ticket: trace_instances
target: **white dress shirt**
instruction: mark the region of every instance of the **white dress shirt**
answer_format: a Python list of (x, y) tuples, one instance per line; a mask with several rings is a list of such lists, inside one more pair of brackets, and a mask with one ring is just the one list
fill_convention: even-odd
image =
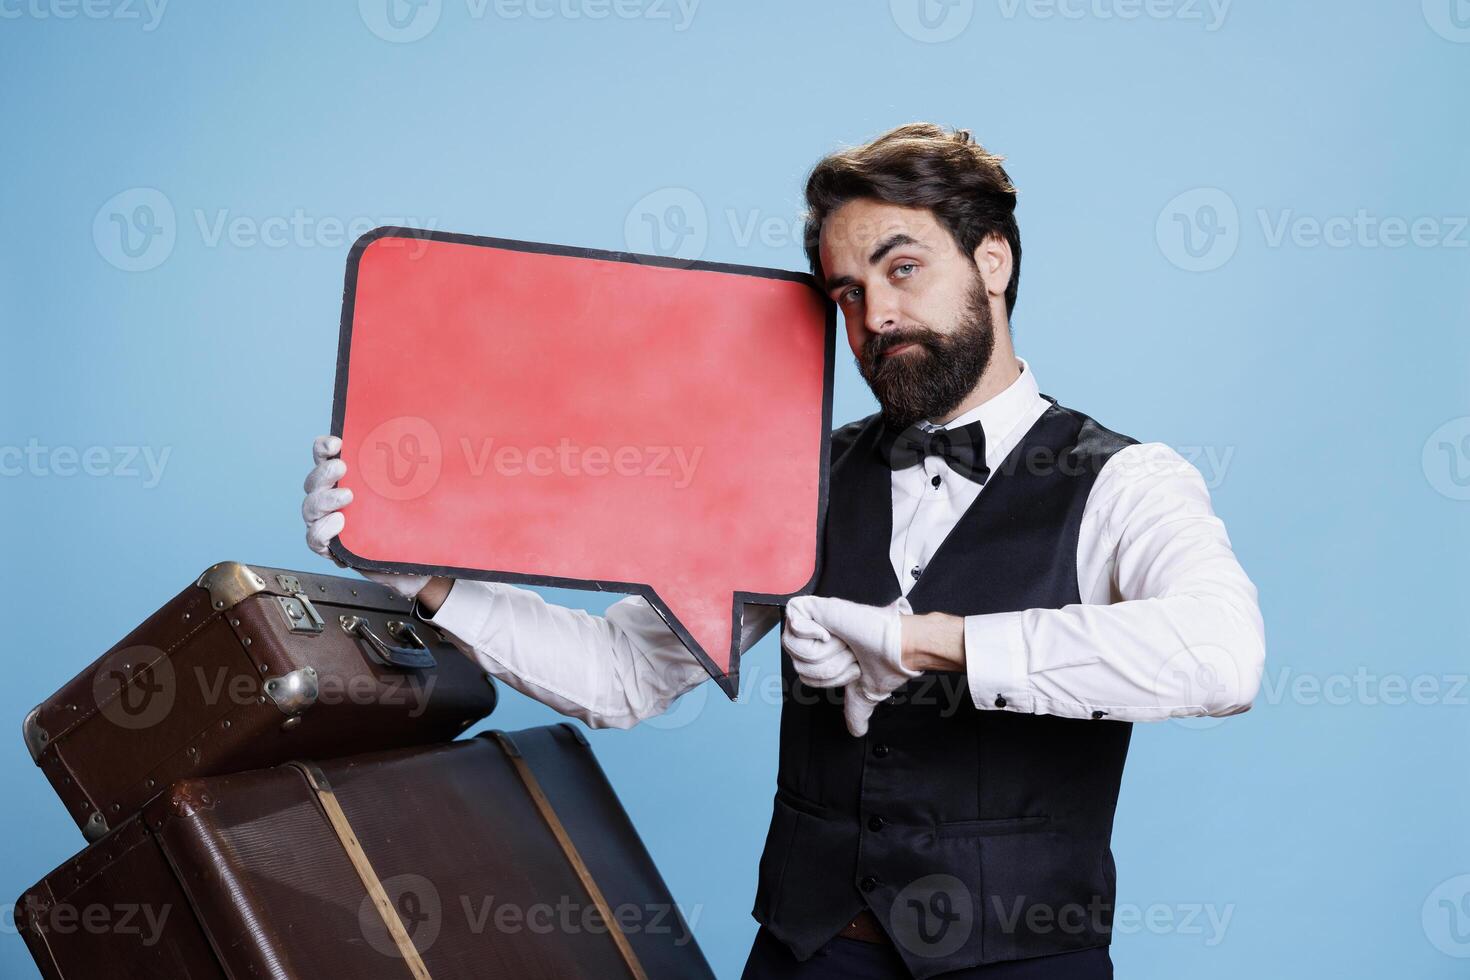
[[(971, 697), (981, 709), (1133, 721), (1238, 713), (1248, 708), (1258, 689), (1264, 662), (1264, 630), (1255, 588), (1239, 565), (1198, 470), (1164, 443), (1142, 443), (1119, 450), (1101, 468), (1084, 507), (1077, 550), (1078, 605), (964, 617), (965, 668)], [(628, 727), (665, 710), (673, 700), (709, 676), (642, 596), (622, 598), (601, 616), (548, 603), (537, 593), (509, 584), (457, 579), (435, 616), (416, 615), (438, 627), (500, 681), (592, 727)], [(891, 561), (905, 596), (961, 516), (985, 487), (955, 472), (937, 455), (893, 473)], [(985, 432), (987, 465), (994, 471), (1048, 407), (1027, 361), (1017, 358), (1020, 375), (1009, 387), (942, 427), (955, 428), (979, 420)], [(741, 654), (780, 621), (780, 607), (747, 605), (742, 618)]]

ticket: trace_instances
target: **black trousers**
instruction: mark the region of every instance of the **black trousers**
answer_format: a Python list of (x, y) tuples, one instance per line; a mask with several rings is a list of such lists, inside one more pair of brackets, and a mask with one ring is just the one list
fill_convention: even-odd
[[(911, 975), (894, 949), (887, 944), (875, 944), (840, 936), (834, 937), (805, 962), (798, 961), (785, 945), (762, 927), (758, 930), (741, 980), (902, 980), (909, 980)], [(1074, 952), (983, 966), (942, 974), (943, 980), (1112, 980), (1113, 968), (1108, 946), (1102, 946)]]

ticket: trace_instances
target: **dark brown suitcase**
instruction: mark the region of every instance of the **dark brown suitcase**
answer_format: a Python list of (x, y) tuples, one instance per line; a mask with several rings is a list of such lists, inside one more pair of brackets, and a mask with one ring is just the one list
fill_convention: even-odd
[(17, 924), (46, 980), (274, 978), (281, 980), (336, 977), (432, 980), (639, 977), (710, 978), (714, 975), (580, 731), (560, 725), (514, 733), (494, 732), (448, 744), (183, 781), (23, 895), (15, 907)]
[(24, 737), (32, 755), (89, 841), (95, 840), (178, 779), (261, 768), (296, 758), (325, 758), (450, 740), (494, 709), (497, 690), (489, 674), (433, 627), (409, 618), (411, 604), (388, 587), (366, 580), (225, 562), (212, 567), (24, 719)]

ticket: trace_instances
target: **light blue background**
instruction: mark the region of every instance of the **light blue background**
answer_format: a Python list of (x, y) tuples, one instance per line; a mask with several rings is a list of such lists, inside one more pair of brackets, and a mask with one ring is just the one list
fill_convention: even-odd
[[(299, 506), (311, 437), (329, 426), (342, 271), (350, 236), (322, 222), (397, 223), (590, 247), (636, 249), (644, 212), (672, 222), (679, 202), (703, 259), (804, 269), (794, 234), (804, 172), (823, 152), (917, 118), (966, 127), (1007, 158), (1020, 189), (1024, 263), (1014, 339), (1048, 393), (1121, 431), (1194, 453), (1245, 567), (1259, 587), (1268, 628), (1267, 683), (1252, 712), (1217, 725), (1137, 726), (1114, 837), (1122, 920), (1113, 950), (1121, 978), (1465, 976), (1470, 952), (1465, 595), (1470, 449), (1467, 127), (1470, 6), (1460, 0), (1376, 4), (1233, 2), (1221, 22), (1202, 1), (958, 2), (929, 34), (909, 1), (805, 3), (703, 0), (689, 18), (664, 0), (556, 0), (559, 5), (436, 0), (394, 42), (381, 0), (353, 3), (170, 3), (157, 20), (139, 3), (0, 0), (1, 302), (4, 334), (0, 447), (46, 446), (36, 467), (5, 457), (1, 586), (8, 602), (0, 847), (1, 893), (11, 900), (83, 843), (20, 742), (21, 717), (206, 566), (224, 558), (332, 572), (303, 543)], [(746, 658), (742, 704), (705, 685), (659, 722), (592, 741), (720, 976), (737, 976), (756, 926), (748, 914), (775, 781), (777, 644), (770, 636)], [(175, 230), (130, 260), (111, 221), (163, 196)], [(833, 419), (867, 415), (874, 403), (843, 351)], [(494, 725), (513, 729), (557, 720), (550, 711), (508, 690)], [(221, 220), (268, 232), (296, 214), (306, 229), (277, 245), (214, 236)], [(160, 480), (116, 472), (120, 445), (168, 453)], [(33, 975), (5, 908), (0, 974)], [(104, 475), (65, 474), (65, 451), (108, 446)], [(1339, 246), (1312, 241), (1310, 223), (1360, 215)], [(1385, 247), (1386, 221), (1428, 219), (1417, 244)], [(564, 592), (554, 598), (601, 610), (610, 597)]]

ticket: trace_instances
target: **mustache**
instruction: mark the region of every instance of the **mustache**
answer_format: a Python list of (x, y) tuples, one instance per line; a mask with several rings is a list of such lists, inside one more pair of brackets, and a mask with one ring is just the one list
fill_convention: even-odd
[(876, 364), (890, 349), (910, 343), (919, 344), (932, 349), (938, 339), (938, 335), (932, 330), (924, 327), (916, 327), (898, 331), (891, 331), (875, 335), (868, 340), (865, 346), (864, 357), (869, 364)]

